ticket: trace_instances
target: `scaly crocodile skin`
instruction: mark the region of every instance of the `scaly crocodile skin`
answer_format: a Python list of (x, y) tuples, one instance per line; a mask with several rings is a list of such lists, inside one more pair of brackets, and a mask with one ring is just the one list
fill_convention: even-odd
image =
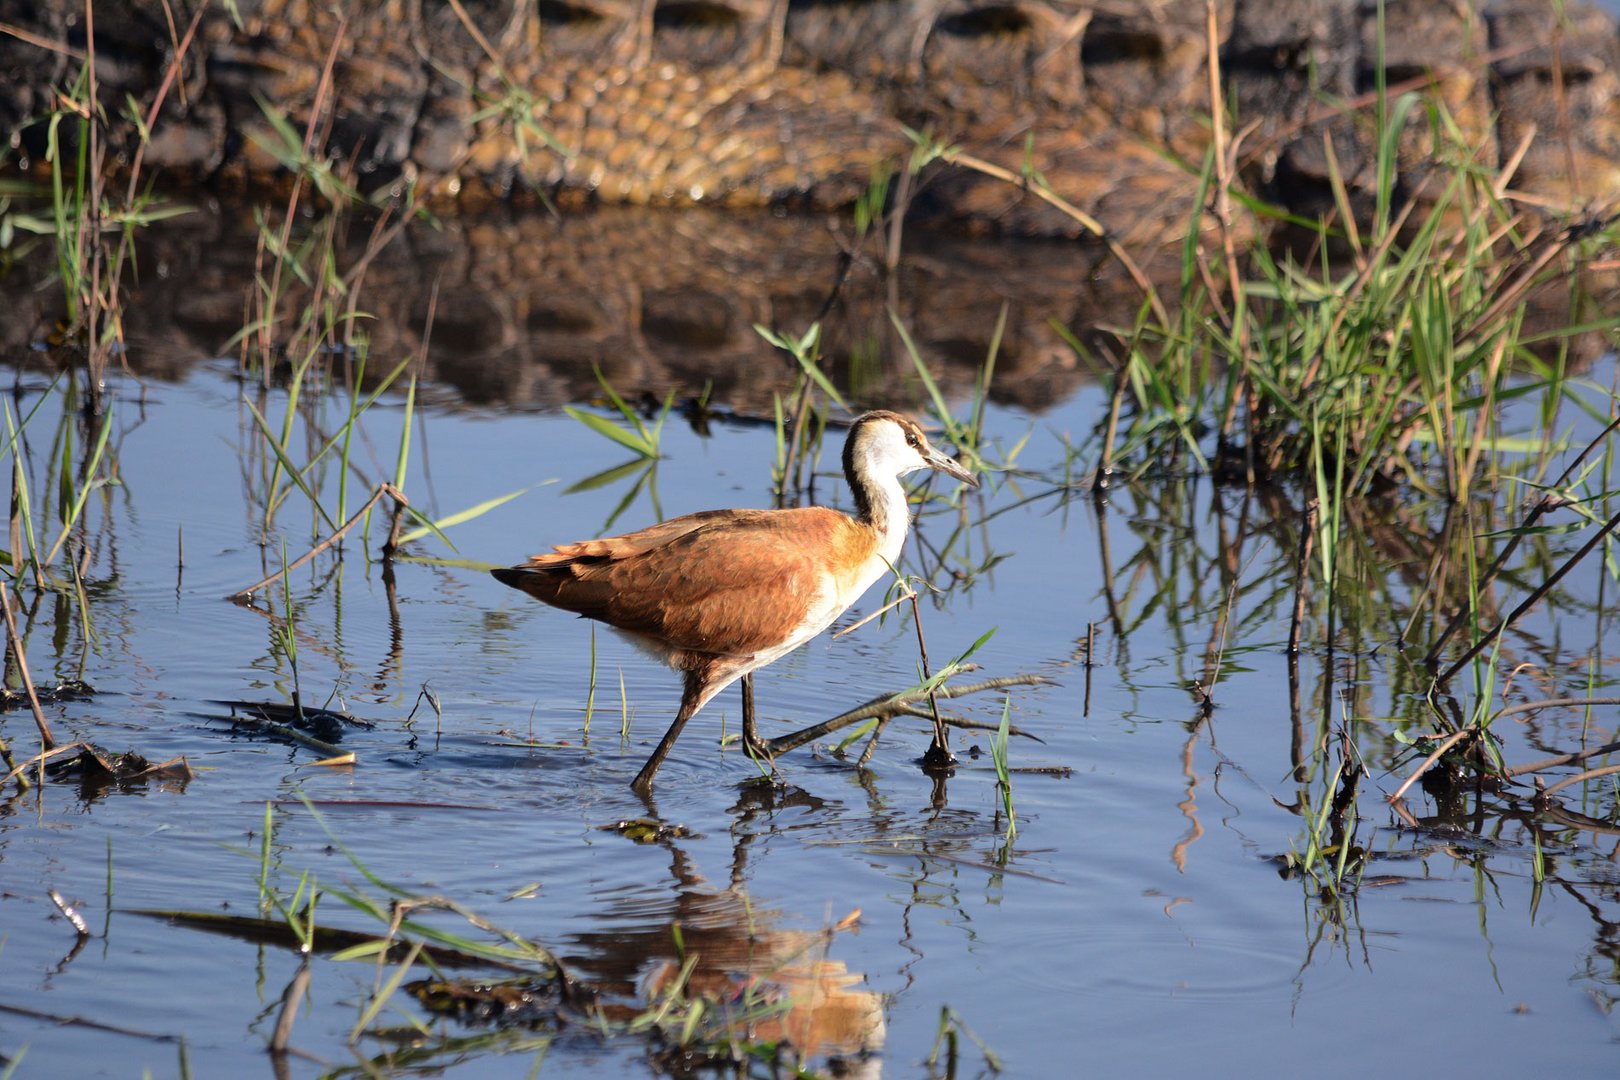
[[(1119, 236), (1148, 242), (1180, 236), (1198, 217), (1197, 174), (1208, 139), (1204, 5), (1177, 0), (683, 0), (241, 0), (232, 10), (209, 3), (145, 153), (144, 165), (167, 176), (255, 184), (285, 173), (314, 115), (315, 156), (349, 166), (368, 189), (414, 180), (447, 198), (504, 198), (531, 192), (566, 202), (846, 205), (911, 153), (910, 127), (1049, 187)], [(1423, 77), (1430, 100), (1444, 103), (1487, 167), (1499, 164), (1532, 132), (1513, 183), (1569, 205), (1620, 191), (1620, 38), (1610, 15), (1571, 1), (1561, 17), (1544, 0), (1499, 0), (1481, 13), (1456, 0), (1413, 0), (1388, 6), (1383, 50), (1391, 82)], [(1347, 114), (1332, 107), (1371, 90), (1379, 48), (1370, 6), (1354, 0), (1219, 0), (1216, 9), (1223, 82), (1240, 136), (1240, 179), (1256, 192), (1298, 211), (1327, 206), (1334, 165), (1356, 190), (1367, 182), (1371, 159), (1370, 109)], [(0, 126), (21, 158), (37, 160), (54, 87), (73, 84), (88, 43), (81, 0), (0, 0)], [(162, 6), (137, 0), (98, 0), (94, 5), (97, 88), (107, 116), (120, 117), (127, 96), (146, 107), (155, 98), (177, 41), (203, 0), (174, 0), (172, 28)], [(1077, 235), (1077, 222), (1009, 183), (959, 168), (933, 168), (914, 187), (912, 210), (1006, 232)], [(1419, 181), (1435, 149), (1426, 110), (1417, 109), (1401, 142), (1406, 181)], [(105, 137), (127, 161), (134, 156), (135, 125), (113, 122)], [(279, 133), (269, 114), (284, 118), (295, 138)]]

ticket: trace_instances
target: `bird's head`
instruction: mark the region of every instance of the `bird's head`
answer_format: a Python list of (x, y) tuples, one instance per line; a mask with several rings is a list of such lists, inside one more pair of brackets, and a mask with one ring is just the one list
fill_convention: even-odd
[(849, 433), (844, 450), (844, 466), (847, 475), (873, 478), (896, 477), (924, 468), (937, 470), (975, 487), (978, 481), (966, 468), (931, 445), (921, 427), (913, 419), (894, 412), (879, 410), (863, 414), (856, 420)]

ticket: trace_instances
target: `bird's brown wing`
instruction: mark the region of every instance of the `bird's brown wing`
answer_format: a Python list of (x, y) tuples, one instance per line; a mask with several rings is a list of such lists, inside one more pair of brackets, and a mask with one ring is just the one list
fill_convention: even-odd
[(542, 601), (685, 650), (744, 655), (785, 642), (810, 617), (841, 595), (839, 566), (858, 564), (870, 555), (872, 539), (846, 515), (823, 507), (783, 511), (716, 511), (689, 515), (625, 535), (564, 545), (495, 576)]

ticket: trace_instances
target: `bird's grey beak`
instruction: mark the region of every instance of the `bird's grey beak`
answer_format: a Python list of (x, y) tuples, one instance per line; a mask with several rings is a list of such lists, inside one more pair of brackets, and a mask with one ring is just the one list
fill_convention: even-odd
[(934, 446), (928, 446), (925, 458), (927, 465), (932, 468), (962, 481), (972, 487), (978, 487), (978, 481), (973, 474), (955, 460), (947, 456)]

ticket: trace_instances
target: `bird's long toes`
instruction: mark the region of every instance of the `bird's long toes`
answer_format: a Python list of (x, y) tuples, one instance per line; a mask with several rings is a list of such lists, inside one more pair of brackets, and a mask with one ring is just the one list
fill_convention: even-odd
[(768, 769), (773, 782), (780, 784), (785, 782), (783, 776), (776, 766), (774, 757), (767, 741), (759, 738), (751, 733), (747, 733), (743, 740), (743, 746), (750, 759), (757, 764), (762, 764)]

